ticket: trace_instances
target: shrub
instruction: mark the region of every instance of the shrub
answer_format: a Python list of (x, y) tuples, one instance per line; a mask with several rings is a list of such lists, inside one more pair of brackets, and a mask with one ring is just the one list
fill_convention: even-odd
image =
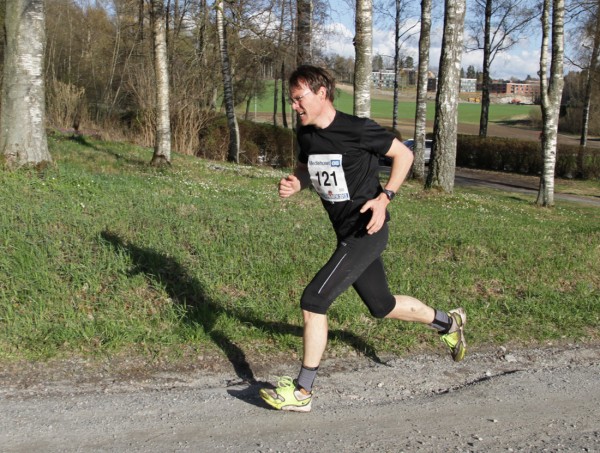
[(46, 112), (48, 123), (55, 127), (63, 130), (74, 129), (76, 132), (82, 124), (87, 122), (87, 108), (85, 105), (85, 89), (68, 83), (64, 83), (53, 78), (48, 85), (47, 90), (47, 105)]
[(229, 141), (229, 134), (227, 124), (227, 120), (225, 116), (218, 116), (209, 121), (199, 133), (199, 146), (193, 155), (206, 159), (222, 161), (226, 160)]
[[(250, 121), (238, 120), (240, 132), (240, 163), (255, 165), (267, 165), (279, 167), (287, 167), (292, 166), (295, 159), (295, 138), (292, 130), (274, 126), (264, 123), (255, 123)], [(210, 121), (200, 132), (199, 148), (195, 155), (203, 158), (215, 160), (226, 160), (229, 143), (229, 132), (225, 116), (219, 116)]]
[(295, 157), (295, 137), (291, 130), (264, 123), (257, 123), (249, 121), (240, 121), (240, 133), (242, 141), (240, 161), (245, 161), (250, 164), (259, 165), (263, 164), (277, 167), (293, 165)]
[[(542, 172), (543, 164), (540, 143), (532, 141), (493, 137), (483, 138), (476, 136), (459, 135), (457, 147), (457, 165), (464, 167), (538, 175)], [(600, 176), (600, 149), (567, 145), (558, 145), (555, 176), (569, 178), (596, 178)]]

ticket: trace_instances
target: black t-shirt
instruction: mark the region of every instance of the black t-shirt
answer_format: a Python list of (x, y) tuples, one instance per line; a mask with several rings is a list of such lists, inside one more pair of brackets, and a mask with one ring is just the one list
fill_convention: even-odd
[(366, 226), (371, 217), (371, 210), (361, 215), (359, 211), (364, 203), (378, 196), (382, 191), (378, 176), (379, 157), (389, 151), (395, 136), (370, 119), (360, 118), (337, 111), (334, 120), (327, 128), (319, 129), (313, 126), (306, 126), (299, 129), (298, 136), (300, 150), (298, 161), (308, 165), (312, 184), (321, 197), (324, 206), (339, 238), (343, 238), (358, 232), (364, 232)]

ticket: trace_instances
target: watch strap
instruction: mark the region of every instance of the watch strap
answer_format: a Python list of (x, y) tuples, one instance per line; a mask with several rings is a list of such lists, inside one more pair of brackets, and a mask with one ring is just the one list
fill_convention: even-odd
[(395, 192), (392, 191), (387, 189), (383, 189), (383, 191), (386, 195), (388, 197), (389, 201), (392, 201), (395, 196)]

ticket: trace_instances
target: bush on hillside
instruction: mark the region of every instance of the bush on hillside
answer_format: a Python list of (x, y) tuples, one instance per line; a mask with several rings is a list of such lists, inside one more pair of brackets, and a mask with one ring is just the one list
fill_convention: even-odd
[[(541, 174), (543, 166), (540, 143), (531, 141), (526, 141), (508, 138), (490, 137), (483, 139), (477, 136), (459, 135), (457, 146), (457, 166), (467, 167), (487, 170), (504, 171), (524, 174), (537, 175)], [(600, 149), (567, 145), (558, 145), (555, 173), (555, 177), (571, 178), (575, 177), (586, 179), (600, 177)]]
[[(295, 138), (292, 130), (274, 126), (269, 124), (238, 120), (240, 132), (240, 163), (254, 165), (268, 165), (278, 167), (287, 167), (292, 166), (295, 159)], [(202, 158), (222, 161), (226, 160), (229, 143), (229, 133), (226, 116), (219, 116), (209, 123), (200, 133), (200, 146), (195, 155)]]
[(240, 151), (240, 162), (256, 165), (269, 165), (275, 167), (288, 167), (293, 166), (295, 159), (296, 142), (293, 130), (275, 126), (265, 123), (257, 123), (249, 121), (240, 121), (241, 150)]

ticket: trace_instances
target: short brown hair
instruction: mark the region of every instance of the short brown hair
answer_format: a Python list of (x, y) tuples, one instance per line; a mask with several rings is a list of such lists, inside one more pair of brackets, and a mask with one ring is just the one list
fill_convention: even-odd
[(332, 102), (334, 101), (335, 89), (335, 80), (328, 71), (322, 68), (310, 65), (301, 65), (289, 76), (289, 87), (291, 88), (300, 86), (301, 83), (305, 83), (310, 89), (315, 95), (322, 86), (326, 89), (328, 99)]

